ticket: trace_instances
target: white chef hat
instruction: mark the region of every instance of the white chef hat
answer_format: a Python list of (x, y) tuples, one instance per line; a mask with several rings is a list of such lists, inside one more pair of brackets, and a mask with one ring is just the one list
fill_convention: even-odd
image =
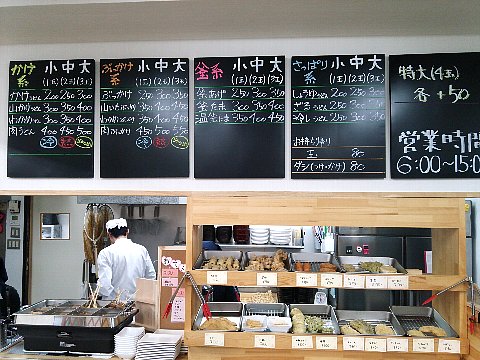
[(119, 229), (123, 227), (128, 227), (127, 224), (126, 220), (123, 218), (117, 218), (119, 219), (114, 219), (110, 220), (106, 223), (106, 227), (107, 231), (112, 229), (116, 227)]

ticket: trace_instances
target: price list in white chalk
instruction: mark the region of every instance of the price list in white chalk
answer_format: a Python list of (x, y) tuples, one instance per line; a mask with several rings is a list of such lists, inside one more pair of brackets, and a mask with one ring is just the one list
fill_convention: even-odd
[(91, 59), (74, 59), (68, 60), (12, 61), (9, 65), (8, 128), (7, 177), (75, 178), (91, 178), (94, 174), (93, 164), (94, 156), (95, 61)]
[[(104, 59), (100, 60), (100, 136), (101, 142), (100, 177), (113, 178), (189, 177), (189, 149), (190, 145), (189, 126), (189, 58), (160, 58)], [(121, 166), (115, 160), (122, 158)]]
[(390, 71), (391, 123), (390, 152), (391, 178), (480, 178), (480, 126), (478, 122), (480, 115), (480, 69), (477, 65), (480, 61), (480, 52), (470, 52), (468, 53), (449, 53), (394, 55), (389, 57)]
[(195, 132), (194, 163), (195, 178), (284, 178), (285, 138), (285, 56), (245, 56), (243, 57), (217, 57), (195, 58), (194, 63), (194, 126)]
[(291, 122), (291, 175), (293, 179), (326, 178), (384, 178), (386, 173), (385, 142), (386, 97), (385, 92), (385, 54), (380, 54), (360, 55), (293, 56), (291, 66), (292, 89)]

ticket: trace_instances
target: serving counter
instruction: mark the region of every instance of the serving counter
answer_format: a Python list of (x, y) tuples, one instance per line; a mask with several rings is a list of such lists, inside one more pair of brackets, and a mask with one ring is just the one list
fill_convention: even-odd
[[(406, 194), (374, 194), (361, 196), (329, 195), (308, 193), (242, 194), (228, 196), (203, 193), (189, 197), (187, 208), (187, 267), (198, 285), (258, 286), (259, 271), (222, 271), (221, 275), (211, 276), (211, 272), (192, 269), (202, 249), (201, 228), (202, 224), (234, 224), (294, 226), (314, 226), (320, 224), (339, 226), (428, 228), (432, 230), (433, 274), (412, 275), (400, 273), (392, 278), (390, 274), (377, 274), (386, 285), (383, 290), (432, 290), (436, 292), (466, 277), (465, 256), (466, 252), (464, 199), (449, 197), (410, 197)], [(430, 337), (425, 346), (419, 346), (419, 338), (407, 337), (394, 338), (384, 337), (330, 335), (325, 343), (325, 337), (315, 334), (269, 333), (268, 341), (262, 341), (265, 334), (238, 332), (213, 333), (205, 330), (192, 330), (191, 326), (200, 305), (190, 283), (186, 291), (186, 315), (185, 342), (189, 347), (189, 358), (199, 360), (288, 359), (293, 360), (336, 359), (460, 359), (471, 352), (466, 322), (467, 314), (466, 284), (461, 285), (444, 294), (433, 302), (434, 307), (455, 331), (458, 337)], [(276, 278), (276, 287), (323, 287), (327, 283), (322, 275), (308, 274), (302, 282), (302, 272), (278, 272)], [(329, 287), (344, 288), (349, 287), (345, 279), (346, 275), (339, 275), (341, 281), (335, 286)]]

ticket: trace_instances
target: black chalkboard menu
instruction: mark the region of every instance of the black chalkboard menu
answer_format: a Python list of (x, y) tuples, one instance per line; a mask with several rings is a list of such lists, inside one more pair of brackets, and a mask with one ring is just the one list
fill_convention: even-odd
[(7, 176), (23, 178), (91, 178), (94, 174), (93, 163), (94, 153), (94, 99), (95, 61), (91, 59), (71, 60), (10, 61), (9, 67), (8, 130)]
[(436, 54), (414, 54), (390, 56), (389, 61), (391, 109), (391, 144), (390, 161), (392, 178), (476, 178), (480, 175), (480, 53), (438, 53)]
[(218, 57), (196, 58), (194, 62), (195, 112), (195, 124), (194, 160), (195, 178), (284, 178), (285, 171), (285, 56), (249, 56), (247, 57)]
[(291, 118), (291, 179), (350, 178), (384, 178), (386, 173), (385, 152), (385, 55), (380, 54), (360, 55), (298, 56), (292, 57), (291, 72), (292, 81)]
[(100, 165), (102, 178), (141, 178), (164, 177), (189, 177), (189, 121), (188, 117), (189, 101), (189, 58), (132, 58), (130, 59), (102, 59), (100, 63), (100, 132), (101, 158)]

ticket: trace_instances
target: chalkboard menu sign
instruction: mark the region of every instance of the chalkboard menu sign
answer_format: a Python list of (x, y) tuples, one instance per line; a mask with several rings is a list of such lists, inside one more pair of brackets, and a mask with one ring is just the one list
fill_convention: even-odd
[(384, 178), (386, 173), (385, 156), (385, 55), (381, 54), (361, 55), (297, 56), (292, 58), (291, 70), (292, 86), (291, 129), (291, 175), (293, 179), (346, 178)]
[(93, 178), (94, 114), (94, 95), (95, 63), (93, 59), (74, 60), (11, 61), (9, 67), (8, 131), (7, 176), (12, 177), (39, 178)]
[(440, 53), (436, 54), (414, 54), (390, 56), (391, 136), (391, 153), (390, 158), (392, 178), (475, 178), (480, 176), (480, 53)]
[(196, 58), (194, 64), (195, 106), (195, 126), (194, 165), (196, 178), (283, 178), (285, 174), (285, 124), (285, 56), (251, 56), (249, 57), (218, 57)]
[(189, 122), (188, 117), (189, 91), (189, 58), (133, 58), (131, 59), (102, 59), (100, 65), (100, 92), (101, 120), (100, 130), (101, 152), (101, 177), (108, 178), (189, 177)]

